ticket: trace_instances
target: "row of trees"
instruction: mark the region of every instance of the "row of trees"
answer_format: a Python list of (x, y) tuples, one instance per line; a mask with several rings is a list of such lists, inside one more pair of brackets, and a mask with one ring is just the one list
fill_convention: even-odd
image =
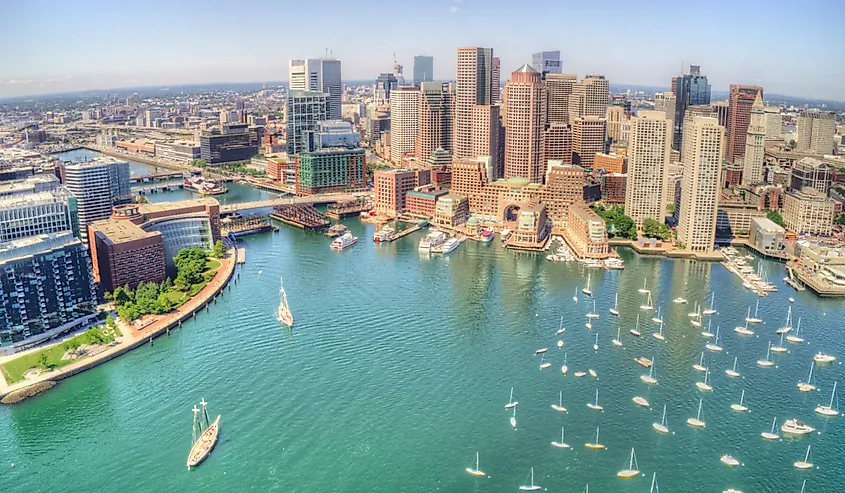
[(598, 214), (605, 222), (607, 227), (610, 238), (618, 238), (631, 239), (636, 238), (637, 232), (636, 225), (632, 218), (624, 214), (624, 207), (618, 204), (607, 207), (600, 205), (591, 205), (592, 210)]

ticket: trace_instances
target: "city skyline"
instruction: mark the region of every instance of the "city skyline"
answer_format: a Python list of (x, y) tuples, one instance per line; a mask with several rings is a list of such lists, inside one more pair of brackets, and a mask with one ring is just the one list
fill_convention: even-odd
[[(836, 59), (837, 36), (832, 13), (839, 7), (831, 0), (818, 0), (784, 17), (770, 2), (748, 1), (742, 11), (758, 13), (752, 16), (731, 16), (733, 4), (717, 1), (709, 11), (698, 11), (692, 6), (670, 9), (651, 4), (647, 10), (614, 0), (603, 6), (541, 1), (535, 6), (549, 15), (515, 12), (501, 15), (508, 5), (498, 0), (482, 3), (478, 0), (440, 0), (421, 12), (409, 5), (383, 5), (375, 2), (356, 5), (355, 16), (381, 19), (380, 29), (352, 31), (346, 15), (326, 18), (318, 40), (304, 23), (287, 23), (284, 30), (270, 29), (286, 16), (311, 15), (304, 7), (288, 7), (259, 1), (248, 10), (237, 4), (189, 2), (180, 6), (153, 0), (146, 9), (127, 11), (94, 1), (79, 5), (8, 4), (0, 8), (4, 17), (15, 21), (0, 34), (0, 43), (17, 48), (0, 55), (0, 98), (126, 87), (287, 80), (287, 63), (292, 59), (330, 55), (343, 61), (344, 80), (370, 80), (392, 67), (394, 52), (399, 63), (410, 69), (415, 55), (433, 55), (436, 79), (455, 79), (456, 48), (466, 46), (492, 47), (501, 61), (501, 73), (509, 74), (531, 60), (533, 52), (561, 50), (562, 73), (604, 74), (611, 83), (664, 87), (690, 64), (700, 65), (716, 91), (726, 90), (730, 84), (763, 85), (768, 93), (844, 101), (845, 67), (827, 61)], [(246, 50), (241, 43), (222, 42), (220, 25), (235, 27), (239, 19), (262, 36)], [(190, 17), (194, 26), (209, 26), (211, 35), (205, 37), (157, 28), (168, 16)], [(695, 25), (717, 25), (731, 36), (723, 41), (689, 34), (688, 25), (693, 14)], [(416, 26), (442, 26), (424, 42), (401, 34)], [(760, 41), (799, 30), (812, 30), (814, 36), (783, 36), (790, 40), (780, 45)], [(348, 10), (348, 4), (329, 0), (326, 9)], [(532, 27), (517, 36), (503, 34), (530, 22)], [(597, 43), (571, 43), (601, 34)], [(145, 33), (142, 38), (125, 39), (126, 32)], [(67, 29), (72, 26), (92, 26), (89, 32)], [(567, 22), (567, 36), (560, 35), (560, 22)], [(601, 33), (612, 33), (617, 43)], [(356, 43), (367, 50), (354, 50)], [(248, 15), (260, 11), (261, 17)]]

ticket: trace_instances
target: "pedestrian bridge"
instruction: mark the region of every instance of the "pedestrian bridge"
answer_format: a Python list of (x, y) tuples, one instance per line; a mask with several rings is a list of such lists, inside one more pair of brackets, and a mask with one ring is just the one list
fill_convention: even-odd
[(326, 204), (339, 202), (350, 201), (360, 196), (370, 194), (360, 193), (333, 193), (296, 197), (287, 196), (275, 198), (267, 200), (221, 205), (220, 210), (221, 214), (229, 214), (256, 209), (273, 207), (288, 204)]

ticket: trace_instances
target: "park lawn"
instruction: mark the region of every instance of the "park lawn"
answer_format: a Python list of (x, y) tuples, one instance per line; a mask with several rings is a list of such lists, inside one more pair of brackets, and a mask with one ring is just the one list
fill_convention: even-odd
[[(47, 354), (47, 365), (56, 368), (62, 367), (82, 358), (63, 360), (61, 359), (67, 349), (65, 343), (31, 353), (3, 364), (4, 376), (9, 384), (17, 383), (23, 380), (25, 372), (33, 368), (41, 367), (41, 354)], [(74, 338), (75, 339), (82, 337), (82, 333)]]
[(212, 271), (215, 272), (221, 267), (221, 263), (218, 260), (210, 258), (206, 258), (206, 272)]

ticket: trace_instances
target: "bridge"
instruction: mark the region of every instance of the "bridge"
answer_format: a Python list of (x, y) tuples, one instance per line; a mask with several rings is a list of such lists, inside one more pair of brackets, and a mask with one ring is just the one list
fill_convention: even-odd
[(158, 181), (168, 180), (176, 178), (185, 178), (189, 173), (181, 171), (176, 172), (168, 172), (144, 175), (134, 175), (130, 177), (130, 182), (133, 183), (143, 182)]
[(266, 200), (223, 205), (220, 208), (220, 213), (224, 215), (244, 211), (272, 207), (289, 204), (306, 204), (321, 205), (333, 203), (350, 201), (363, 195), (369, 194), (363, 193), (331, 193), (297, 197), (282, 197)]

